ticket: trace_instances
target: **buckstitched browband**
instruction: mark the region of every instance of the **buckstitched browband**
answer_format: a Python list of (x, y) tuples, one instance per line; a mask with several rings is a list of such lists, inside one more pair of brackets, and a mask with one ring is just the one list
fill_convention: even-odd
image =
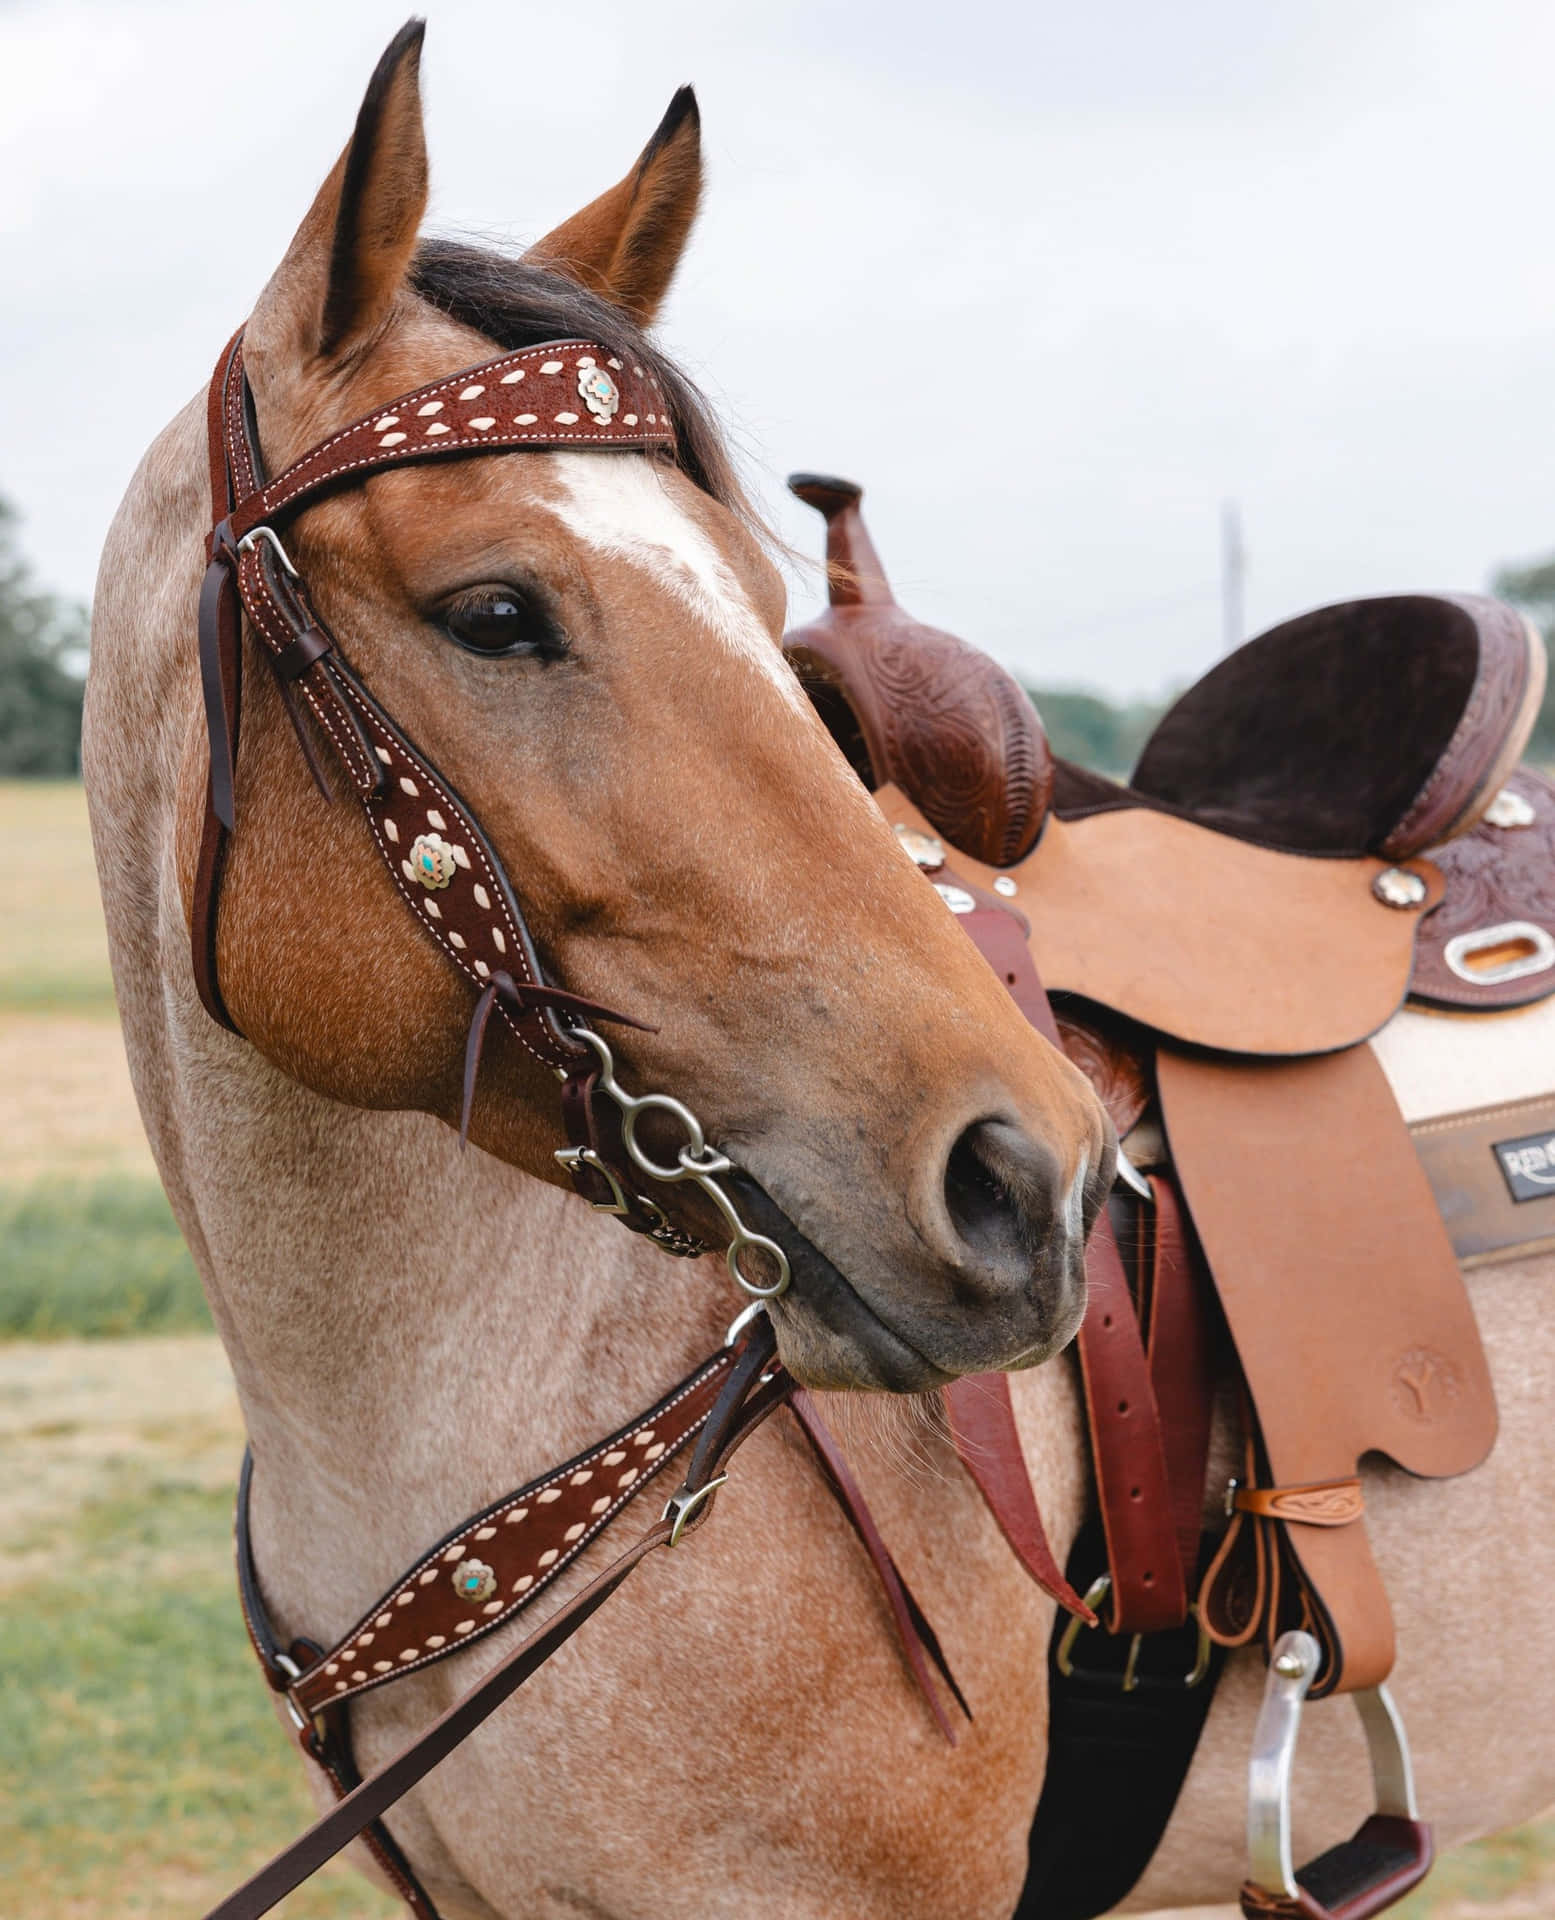
[[(234, 504), (228, 519), (235, 540), (290, 513), (320, 493), (375, 471), (473, 451), (527, 448), (556, 450), (595, 447), (675, 450), (675, 434), (658, 378), (638, 364), (629, 365), (594, 343), (579, 340), (549, 343), (498, 357), (425, 386), (360, 419), (318, 444), (270, 483), (257, 484)], [(227, 407), (241, 408), (241, 379), (228, 377)], [(228, 415), (233, 427), (241, 426), (241, 416)]]

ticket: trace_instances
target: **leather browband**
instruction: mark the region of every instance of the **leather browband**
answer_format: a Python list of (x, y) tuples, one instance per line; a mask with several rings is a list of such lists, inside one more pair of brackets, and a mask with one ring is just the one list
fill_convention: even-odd
[[(657, 378), (640, 366), (629, 367), (595, 343), (569, 339), (506, 354), (422, 387), (356, 421), (309, 451), (268, 484), (256, 472), (252, 488), (232, 505), (229, 518), (234, 539), (241, 539), (261, 524), (274, 525), (332, 487), (356, 483), (374, 471), (472, 452), (611, 447), (676, 451), (675, 433)], [(239, 396), (229, 387), (229, 419)], [(241, 364), (240, 344), (234, 356), (234, 372)]]

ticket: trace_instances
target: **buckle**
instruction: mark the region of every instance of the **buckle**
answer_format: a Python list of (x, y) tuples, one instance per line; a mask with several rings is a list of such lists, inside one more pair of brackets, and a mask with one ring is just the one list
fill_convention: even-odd
[(660, 1520), (674, 1520), (667, 1543), (671, 1547), (677, 1545), (686, 1529), (705, 1502), (728, 1481), (729, 1476), (725, 1471), (694, 1490), (685, 1484), (668, 1499)]
[[(554, 1158), (568, 1172), (580, 1194), (595, 1211), (615, 1216), (627, 1215), (631, 1210), (631, 1203), (619, 1179), (611, 1167), (594, 1149), (587, 1147), (571, 1147), (555, 1151)], [(579, 1182), (579, 1168), (600, 1175), (607, 1184), (612, 1196), (608, 1202), (591, 1199)]]
[(277, 535), (268, 525), (260, 524), (237, 541), (235, 549), (240, 555), (253, 552), (261, 541), (267, 544), (287, 574), (294, 579), (300, 579), (300, 574)]
[[(1089, 1628), (1078, 1615), (1069, 1620), (1057, 1648), (1053, 1661), (1061, 1677), (1100, 1686), (1116, 1685), (1120, 1692), (1177, 1690), (1188, 1691), (1198, 1687), (1210, 1672), (1212, 1644), (1197, 1603), (1190, 1604), (1186, 1621), (1196, 1628), (1195, 1662), (1187, 1674), (1140, 1674), (1140, 1658), (1147, 1636), (1142, 1633), (1133, 1634), (1121, 1676), (1102, 1669), (1076, 1667), (1072, 1656), (1081, 1632), (1101, 1630)], [(1083, 1596), (1086, 1604), (1099, 1618), (1101, 1605), (1111, 1591), (1111, 1574), (1104, 1571), (1093, 1580)], [(1164, 1634), (1148, 1636), (1154, 1640), (1165, 1638)]]

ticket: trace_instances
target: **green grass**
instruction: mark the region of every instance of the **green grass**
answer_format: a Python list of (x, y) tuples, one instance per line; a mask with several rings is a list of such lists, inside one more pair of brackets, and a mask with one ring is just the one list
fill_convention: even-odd
[(0, 1188), (0, 1338), (119, 1335), (210, 1328), (210, 1318), (195, 1270), (159, 1183), (150, 1178), (109, 1174), (87, 1182), (47, 1179), (19, 1188)]
[[(297, 1755), (273, 1716), (241, 1623), (228, 1564), (230, 1499), (127, 1464), (114, 1496), (86, 1504), (56, 1549), (58, 1574), (0, 1597), (0, 1857), (6, 1865), (8, 1920), (40, 1920), (68, 1914), (160, 1915), (170, 1920), (197, 1915), (314, 1817)], [(402, 1910), (343, 1867), (316, 1881), (282, 1909), (293, 1920), (388, 1916)]]
[(0, 1011), (30, 1014), (64, 1013), (108, 1017), (116, 1017), (117, 1011), (111, 979), (53, 974), (42, 968), (31, 970), (23, 968), (0, 977)]
[(114, 1012), (103, 915), (99, 898), (83, 786), (75, 780), (0, 780), (0, 835), (11, 850), (26, 849), (26, 857), (17, 868), (17, 884), (25, 889), (0, 916), (0, 1011)]
[(1481, 1840), (1441, 1858), (1420, 1890), (1393, 1909), (1397, 1920), (1445, 1920), (1468, 1903), (1483, 1906), (1492, 1920), (1498, 1902), (1529, 1898), (1532, 1890), (1546, 1880), (1555, 1850), (1555, 1820), (1545, 1820)]

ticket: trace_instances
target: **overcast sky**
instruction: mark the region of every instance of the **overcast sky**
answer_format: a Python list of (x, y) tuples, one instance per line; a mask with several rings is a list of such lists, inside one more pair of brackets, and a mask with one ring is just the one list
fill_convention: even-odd
[[(904, 601), (1040, 680), (1149, 692), (1199, 671), (1217, 652), (1220, 503), (1239, 501), (1249, 550), (1248, 631), (1314, 603), (1392, 589), (1483, 586), (1497, 562), (1555, 550), (1555, 7), (1545, 0), (1030, 0), (1021, 4), (732, 0), (597, 0), (566, 10), (502, 0), (429, 0), (424, 73), (436, 227), (525, 243), (625, 172), (679, 82), (697, 85), (710, 178), (705, 214), (663, 324), (668, 344), (721, 404), (789, 538), (816, 550), (818, 521), (782, 493), (789, 469), (836, 471), (863, 482), (875, 538)], [(146, 442), (195, 391), (281, 253), (348, 132), (373, 61), (404, 15), (395, 0), (0, 1), (0, 488), (25, 514), (24, 540), (47, 582), (86, 595), (106, 523)], [(976, 398), (966, 418), (939, 420), (931, 396), (947, 363)]]

